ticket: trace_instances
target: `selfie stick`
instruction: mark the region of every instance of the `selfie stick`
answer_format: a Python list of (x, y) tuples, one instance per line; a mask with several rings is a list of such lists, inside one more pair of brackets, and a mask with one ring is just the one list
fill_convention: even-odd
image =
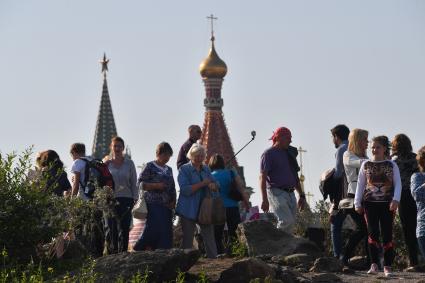
[(228, 164), (229, 164), (231, 160), (232, 161), (246, 146), (247, 146), (255, 139), (256, 133), (255, 131), (251, 131), (251, 136), (252, 136), (250, 141), (246, 144), (236, 153), (225, 163)]

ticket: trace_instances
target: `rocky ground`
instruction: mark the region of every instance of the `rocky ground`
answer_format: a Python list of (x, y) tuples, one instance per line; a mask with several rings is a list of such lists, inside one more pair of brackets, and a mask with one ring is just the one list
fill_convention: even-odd
[(341, 282), (347, 282), (351, 283), (358, 282), (374, 282), (372, 283), (385, 282), (391, 283), (402, 282), (425, 283), (425, 273), (413, 272), (395, 272), (391, 278), (387, 278), (383, 277), (383, 273), (378, 274), (373, 276), (366, 274), (366, 271), (356, 271), (355, 274), (350, 275), (344, 274), (340, 274), (336, 275), (341, 278)]
[(268, 221), (253, 221), (240, 226), (239, 240), (247, 248), (248, 256), (242, 258), (223, 256), (217, 259), (204, 259), (198, 250), (182, 250), (178, 249), (124, 253), (102, 257), (96, 260), (94, 270), (101, 277), (95, 282), (113, 282), (118, 276), (126, 282), (137, 272), (149, 270), (149, 282), (175, 282), (176, 278), (184, 274), (185, 278), (184, 282), (193, 283), (197, 282), (246, 283), (278, 282), (293, 283), (334, 282), (374, 282), (406, 282), (425, 283), (425, 265), (420, 272), (394, 272), (392, 278), (385, 278), (382, 272), (377, 275), (367, 275), (365, 269), (365, 257), (355, 257), (350, 260), (350, 269), (346, 268), (338, 259), (331, 257), (326, 257), (315, 244), (303, 238), (298, 238), (277, 229)]
[[(197, 263), (187, 272), (187, 278), (188, 282), (196, 282), (196, 278), (199, 278), (199, 274), (204, 274), (208, 278), (209, 282), (248, 282), (256, 278), (264, 278), (268, 276), (275, 279), (270, 282), (283, 282), (287, 283), (294, 282), (351, 282), (349, 283), (360, 282), (365, 283), (369, 282), (373, 283), (384, 282), (392, 283), (393, 282), (404, 282), (425, 283), (425, 273), (421, 272), (394, 272), (392, 278), (385, 278), (382, 272), (377, 275), (368, 275), (365, 271), (351, 270), (349, 275), (343, 271), (335, 272), (327, 271), (324, 269), (317, 272), (304, 270), (298, 271), (302, 268), (294, 268), (287, 266), (281, 266), (274, 264), (265, 264), (260, 260), (257, 262), (251, 258), (246, 258), (238, 260), (233, 258), (225, 258), (216, 260), (206, 259), (199, 259)], [(239, 264), (239, 268), (235, 267), (235, 262)]]

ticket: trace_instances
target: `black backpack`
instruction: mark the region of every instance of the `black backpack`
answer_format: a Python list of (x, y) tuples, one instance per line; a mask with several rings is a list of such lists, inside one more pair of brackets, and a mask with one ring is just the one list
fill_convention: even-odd
[(86, 162), (85, 171), (85, 178), (84, 183), (80, 181), (80, 183), (83, 189), (83, 193), (89, 198), (92, 199), (95, 191), (97, 187), (103, 188), (103, 187), (107, 186), (114, 190), (115, 190), (115, 186), (112, 175), (109, 170), (108, 165), (101, 161), (101, 160), (85, 158), (80, 159)]

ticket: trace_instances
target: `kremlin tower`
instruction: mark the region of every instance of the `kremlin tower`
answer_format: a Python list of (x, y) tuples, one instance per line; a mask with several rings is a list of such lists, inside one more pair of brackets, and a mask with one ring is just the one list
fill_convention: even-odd
[[(214, 32), (212, 26), (211, 39), (211, 47), (208, 56), (200, 65), (199, 70), (203, 80), (205, 87), (206, 96), (204, 100), (205, 112), (205, 116), (202, 133), (201, 140), (202, 145), (206, 148), (207, 152), (206, 160), (208, 161), (211, 156), (217, 153), (223, 156), (226, 162), (228, 167), (238, 168), (239, 170), (237, 161), (234, 157), (234, 151), (232, 145), (224, 119), (224, 115), (222, 111), (223, 101), (221, 94), (222, 83), (227, 72), (227, 67), (224, 61), (220, 59), (215, 49), (214, 41), (215, 42)], [(211, 15), (209, 18), (212, 22), (215, 18)]]
[(100, 106), (98, 115), (97, 120), (95, 133), (93, 145), (92, 150), (92, 157), (98, 159), (102, 159), (109, 154), (110, 150), (109, 148), (112, 137), (117, 136), (117, 132), (111, 105), (107, 83), (106, 75), (108, 68), (109, 59), (106, 58), (106, 54), (104, 54), (103, 60), (99, 62), (102, 64), (103, 82), (103, 87)]

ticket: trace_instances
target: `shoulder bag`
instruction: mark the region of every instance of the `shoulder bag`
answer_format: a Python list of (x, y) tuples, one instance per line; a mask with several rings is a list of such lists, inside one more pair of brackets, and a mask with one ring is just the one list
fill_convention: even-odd
[(132, 210), (132, 214), (134, 218), (139, 219), (146, 219), (148, 212), (147, 206), (146, 202), (144, 198), (144, 193), (142, 189), (140, 184), (139, 198)]
[(220, 196), (215, 196), (211, 193), (209, 187), (206, 190), (206, 196), (202, 200), (198, 215), (198, 223), (205, 225), (221, 225), (225, 223), (226, 219), (226, 213), (224, 205), (222, 200)]
[(239, 201), (243, 200), (243, 197), (239, 189), (239, 185), (237, 181), (235, 173), (231, 170), (229, 170), (230, 172), (231, 180), (229, 190), (229, 195), (228, 193), (229, 198), (235, 201)]

